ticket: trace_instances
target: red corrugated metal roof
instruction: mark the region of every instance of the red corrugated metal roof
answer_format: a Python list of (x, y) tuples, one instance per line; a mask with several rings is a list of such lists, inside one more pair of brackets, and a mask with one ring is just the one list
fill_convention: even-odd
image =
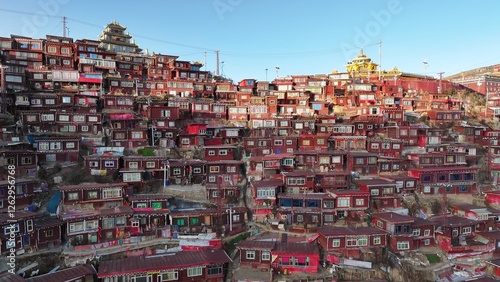
[(257, 181), (251, 183), (252, 186), (257, 188), (270, 187), (276, 187), (281, 186), (284, 184), (282, 180), (280, 179), (271, 179), (267, 180), (263, 180)]
[(62, 191), (76, 190), (87, 189), (101, 189), (111, 187), (127, 187), (128, 185), (124, 183), (106, 183), (102, 184), (98, 183), (89, 183), (91, 184), (71, 185), (65, 186), (61, 186), (59, 189)]
[(3, 272), (5, 273), (0, 274), (0, 282), (26, 282), (26, 280), (20, 276), (16, 274), (12, 274), (8, 272)]
[(275, 249), (273, 250), (273, 254), (276, 253), (291, 253), (310, 254), (319, 254), (319, 250), (318, 245), (314, 244), (304, 243), (277, 243)]
[[(90, 265), (81, 265), (74, 267), (58, 271), (54, 273), (50, 273), (38, 276), (32, 277), (27, 279), (27, 281), (32, 282), (44, 282), (67, 281), (74, 280), (88, 276), (92, 277), (96, 274), (96, 270)], [(86, 280), (85, 278), (81, 280)]]
[(389, 232), (373, 227), (337, 227), (326, 226), (318, 228), (318, 233), (322, 234), (322, 235), (327, 237), (336, 236), (362, 235), (382, 235), (389, 234)]
[(392, 212), (384, 212), (380, 213), (373, 213), (372, 216), (374, 218), (378, 218), (389, 222), (396, 223), (410, 223), (415, 221), (415, 218), (413, 218), (409, 216), (402, 215)]
[(277, 242), (271, 241), (265, 241), (249, 240), (245, 240), (237, 243), (236, 247), (240, 249), (251, 250), (272, 250)]
[(182, 269), (191, 267), (215, 264), (228, 263), (232, 262), (224, 250), (201, 250), (199, 251), (185, 251), (176, 253), (166, 254), (161, 256), (147, 257), (133, 257), (102, 262), (99, 267), (98, 277), (100, 278), (116, 276), (120, 276), (125, 274), (142, 273), (174, 269)]

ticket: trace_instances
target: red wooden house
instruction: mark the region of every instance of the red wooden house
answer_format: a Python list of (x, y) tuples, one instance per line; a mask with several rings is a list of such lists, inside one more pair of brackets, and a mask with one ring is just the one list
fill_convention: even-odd
[(266, 178), (271, 178), (275, 176), (276, 172), (275, 170), (271, 171), (269, 175), (264, 175), (264, 166), (263, 157), (255, 157), (251, 156), (253, 157), (248, 158), (245, 168), (246, 168), (246, 173), (247, 179), (254, 181), (257, 181), (262, 180)]
[(426, 112), (430, 120), (436, 123), (449, 123), (462, 120), (464, 113), (465, 112), (459, 109), (455, 110), (441, 109), (433, 109)]
[(316, 132), (315, 128), (316, 120), (311, 118), (301, 118), (299, 119), (292, 119), (291, 122), (291, 126), (294, 131), (298, 134), (312, 134)]
[[(16, 175), (13, 181), (10, 177), (0, 181), (0, 212), (14, 212), (18, 210), (28, 209), (33, 203), (34, 195), (35, 180), (31, 179), (21, 178)], [(15, 191), (15, 194), (12, 194), (11, 190)], [(13, 207), (15, 210), (12, 210)]]
[(34, 218), (34, 231), (31, 235), (30, 241), (35, 243), (34, 247), (36, 250), (41, 249), (52, 249), (61, 245), (62, 231), (62, 227), (64, 224), (64, 222), (57, 218), (46, 215), (42, 215)]
[(209, 184), (205, 185), (206, 195), (206, 199), (212, 203), (218, 204), (220, 200), (225, 204), (233, 204), (237, 202), (237, 200), (241, 195), (238, 185), (233, 184), (229, 181), (221, 180), (221, 184)]
[(245, 222), (247, 209), (242, 207), (234, 207), (230, 208), (223, 208), (219, 215), (217, 209), (213, 208), (180, 210), (182, 209), (175, 210), (171, 210), (170, 215), (172, 220), (171, 225), (178, 234), (195, 233), (195, 234), (210, 230), (215, 231), (221, 229), (222, 234), (228, 235), (233, 235), (241, 232), (245, 230)]
[(442, 128), (422, 128), (417, 131), (418, 133), (418, 146), (421, 147), (425, 147), (428, 145), (435, 145), (440, 144), (443, 139), (447, 136), (446, 131), (446, 129)]
[(268, 132), (273, 132), (276, 130), (277, 120), (277, 119), (272, 117), (266, 118), (254, 118), (250, 117), (250, 121), (251, 123), (250, 127), (252, 130), (259, 129), (259, 132), (262, 132), (262, 129), (267, 129), (270, 131)]
[(34, 219), (37, 215), (37, 213), (29, 211), (22, 210), (14, 212), (12, 217), (7, 213), (0, 214), (0, 225), (3, 232), (0, 233), (1, 244), (1, 248), (0, 250), (1, 254), (5, 254), (10, 253), (11, 250), (15, 250), (18, 255), (36, 246), (36, 241), (31, 240), (34, 232)]
[(46, 35), (44, 55), (46, 60), (45, 64), (51, 69), (73, 69), (73, 60), (74, 46), (72, 38), (56, 36), (52, 35)]
[(320, 133), (316, 134), (300, 134), (298, 140), (298, 150), (305, 151), (327, 151), (329, 148), (329, 140), (330, 134), (323, 134)]
[(422, 247), (435, 246), (436, 243), (435, 238), (435, 232), (436, 226), (435, 222), (430, 221), (425, 219), (416, 218), (412, 225), (412, 234), (413, 244), (417, 249)]
[(104, 153), (101, 155), (92, 155), (83, 157), (84, 161), (83, 166), (86, 171), (92, 175), (109, 175), (121, 167), (119, 161), (122, 155), (123, 154), (115, 154), (110, 152), (108, 153)]
[(237, 156), (236, 157), (235, 152), (237, 147), (236, 146), (228, 145), (214, 145), (210, 146), (204, 146), (205, 151), (205, 155), (204, 158), (206, 161), (227, 160), (235, 160)]
[(130, 223), (130, 233), (133, 235), (152, 233), (154, 232), (158, 237), (171, 237), (170, 231), (169, 202), (172, 198), (172, 196), (168, 195), (138, 194), (134, 194), (126, 199), (133, 211), (133, 217)]
[(345, 219), (347, 223), (352, 218), (364, 215), (365, 211), (369, 209), (370, 205), (370, 196), (368, 192), (356, 190), (339, 190), (335, 191), (327, 191), (327, 194), (332, 198), (324, 199), (323, 203), (324, 224), (327, 225), (337, 222), (338, 219)]
[(320, 252), (318, 247), (316, 244), (302, 243), (277, 243), (271, 252), (273, 259), (271, 264), (274, 270), (285, 274), (302, 273), (318, 273), (320, 268)]
[(170, 97), (167, 102), (168, 107), (175, 107), (179, 108), (179, 114), (181, 119), (191, 118), (191, 106), (190, 101), (188, 98), (178, 97)]
[(334, 135), (330, 137), (330, 141), (333, 142), (333, 148), (336, 150), (366, 150), (366, 136), (336, 136), (336, 134), (332, 134)]
[(166, 162), (168, 161), (168, 157), (149, 156), (135, 155), (121, 157), (124, 166), (119, 169), (124, 182), (141, 182), (144, 180), (158, 179), (162, 179), (166, 178), (167, 174), (167, 169)]
[(301, 171), (295, 170), (297, 171), (282, 172), (282, 179), (286, 186), (286, 192), (294, 194), (301, 194), (310, 192), (314, 192), (315, 188), (315, 172), (311, 171)]
[(492, 208), (483, 207), (471, 204), (463, 203), (449, 203), (448, 206), (451, 211), (451, 214), (477, 221), (476, 230), (479, 231), (485, 231), (490, 230), (497, 229), (498, 218), (500, 214), (500, 210)]
[(200, 184), (204, 182), (207, 178), (206, 161), (202, 160), (176, 160), (170, 159), (166, 165), (167, 170), (166, 173), (167, 173), (166, 177), (168, 182), (174, 184), (181, 185)]
[(237, 121), (249, 121), (248, 106), (235, 106), (229, 105), (231, 106), (227, 106), (228, 115), (227, 118), (228, 120)]
[(329, 171), (327, 172), (317, 172), (315, 175), (315, 183), (317, 192), (324, 192), (328, 190), (331, 191), (350, 189), (351, 179), (351, 175), (349, 172), (339, 171)]
[(389, 232), (373, 227), (359, 227), (355, 228), (349, 227), (337, 227), (327, 226), (318, 228), (318, 242), (325, 252), (327, 261), (335, 263), (338, 261), (338, 257), (351, 257), (357, 259), (362, 258), (363, 249), (384, 249), (389, 241)]
[(402, 215), (392, 212), (383, 212), (381, 213), (376, 213), (372, 214), (373, 221), (373, 225), (383, 230), (390, 232), (389, 245), (390, 249), (395, 252), (415, 250), (421, 247), (434, 245), (434, 235), (435, 223), (431, 221), (421, 219), (417, 219), (409, 216)]
[(375, 179), (360, 180), (356, 180), (353, 182), (359, 185), (359, 190), (363, 191), (370, 192), (370, 196), (371, 200), (370, 207), (375, 210), (389, 208), (396, 208), (401, 207), (401, 200), (400, 196), (396, 192), (396, 185), (395, 181), (390, 181), (380, 178), (373, 178)]
[(39, 152), (38, 159), (42, 162), (77, 162), (79, 157), (80, 143), (80, 139), (68, 137), (69, 138), (61, 137), (48, 137), (46, 138), (36, 138), (34, 146), (37, 148), (37, 152)]
[(419, 124), (411, 124), (406, 122), (399, 124), (390, 124), (384, 127), (387, 133), (386, 137), (393, 139), (402, 140), (406, 145), (411, 146), (417, 146), (419, 138), (418, 134), (418, 130), (423, 126)]
[[(213, 109), (212, 108), (213, 104), (213, 100), (209, 101), (208, 100), (206, 101), (192, 101), (191, 104), (191, 109), (192, 117), (195, 119), (202, 119), (215, 118), (215, 113), (213, 113)], [(225, 111), (217, 113), (220, 115), (218, 118), (222, 118), (222, 113), (225, 113)]]
[(293, 154), (283, 153), (281, 154), (272, 154), (266, 155), (262, 157), (263, 167), (263, 174), (265, 178), (272, 177), (278, 177), (274, 175), (279, 175), (281, 171), (290, 171), (294, 169), (294, 160), (295, 156)]
[[(172, 121), (179, 119), (180, 115), (178, 107), (174, 107), (159, 105), (148, 106), (146, 116), (149, 120), (158, 122), (159, 121), (163, 121), (167, 122)], [(164, 126), (156, 124), (159, 127), (167, 126), (168, 124), (162, 125)]]
[(460, 255), (465, 253), (465, 256), (473, 256), (475, 252), (477, 254), (492, 252), (495, 250), (494, 242), (480, 242), (474, 239), (476, 232), (476, 221), (469, 219), (453, 215), (440, 215), (429, 219), (435, 222), (437, 227), (436, 232), (436, 239), (438, 247), (439, 247), (448, 254)]
[(425, 194), (441, 194), (445, 193), (450, 194), (470, 194), (474, 192), (477, 184), (475, 180), (475, 177), (478, 167), (454, 166), (448, 166), (446, 167), (442, 166), (440, 167), (418, 168), (410, 168), (408, 174), (408, 175), (419, 179), (419, 184), (421, 192)]
[(296, 161), (296, 167), (303, 169), (317, 169), (322, 172), (333, 171), (344, 171), (345, 158), (346, 152), (340, 151), (329, 151), (326, 150), (322, 151), (295, 151), (294, 153)]
[(105, 261), (99, 265), (98, 278), (102, 280), (117, 279), (131, 279), (134, 281), (200, 281), (217, 282), (224, 281), (228, 265), (232, 262), (228, 255), (222, 250), (212, 250), (209, 249), (185, 252), (179, 252), (174, 255), (169, 255), (146, 257), (131, 257), (122, 259)]
[(277, 122), (276, 130), (273, 132), (276, 136), (276, 134), (280, 136), (288, 136), (293, 134), (295, 132), (294, 131), (291, 124), (292, 124), (292, 120), (290, 118), (284, 117), (278, 117)]
[(224, 180), (232, 185), (237, 185), (241, 182), (242, 178), (241, 174), (242, 170), (243, 161), (231, 160), (220, 160), (216, 161), (206, 161), (207, 180), (207, 184), (218, 183), (216, 178), (223, 177)]
[(404, 117), (405, 109), (401, 108), (389, 108), (387, 107), (383, 109), (384, 115), (387, 121), (393, 121), (399, 124), (404, 121)]
[(143, 147), (149, 145), (150, 143), (148, 140), (148, 128), (142, 128), (138, 127), (133, 129), (113, 129), (111, 133), (110, 138), (111, 146), (116, 147), (124, 147), (130, 149)]
[[(105, 184), (91, 183), (93, 184), (77, 185), (72, 185), (62, 186), (59, 188), (62, 194), (61, 205), (71, 206), (77, 204), (84, 205), (88, 205), (90, 209), (97, 209), (105, 207), (110, 207), (121, 206), (127, 192), (127, 183), (103, 183)], [(62, 209), (61, 212), (65, 212)]]
[(254, 205), (251, 207), (253, 211), (254, 217), (257, 220), (266, 218), (273, 210), (276, 205), (277, 193), (281, 190), (283, 185), (283, 181), (279, 179), (271, 179), (265, 180), (251, 181), (249, 186), (252, 190), (253, 201)]
[(248, 268), (257, 269), (260, 271), (270, 271), (271, 267), (271, 261), (272, 257), (271, 253), (276, 246), (276, 242), (272, 241), (245, 240), (244, 240), (237, 243), (236, 247), (240, 252), (240, 266)]
[(367, 150), (370, 152), (379, 154), (379, 156), (386, 156), (398, 158), (400, 157), (404, 147), (403, 141), (399, 139), (387, 139), (371, 138), (367, 140)]
[(14, 165), (15, 167), (16, 178), (27, 176), (36, 176), (37, 170), (38, 158), (38, 154), (36, 151), (28, 150), (0, 150), (0, 160), (3, 160), (3, 165), (2, 166), (5, 172), (10, 164), (10, 166)]
[(421, 168), (425, 167), (446, 166), (462, 166), (467, 165), (466, 158), (466, 152), (428, 152), (430, 153), (411, 154), (407, 154), (408, 158), (412, 163), (415, 167), (419, 167)]
[(53, 131), (62, 133), (77, 134), (87, 135), (91, 134), (96, 135), (103, 135), (103, 129), (102, 125), (101, 114), (95, 112), (95, 109), (85, 108), (75, 112), (65, 111), (57, 112), (55, 117), (57, 124)]
[[(60, 213), (59, 217), (66, 222), (66, 231), (65, 238), (72, 246), (90, 245), (94, 244), (107, 243), (101, 246), (117, 245), (119, 239), (128, 239), (131, 235), (130, 231), (131, 223), (130, 219), (134, 213), (129, 206), (120, 206), (118, 205), (112, 208), (103, 208), (95, 210), (65, 210)], [(85, 249), (85, 247), (75, 247), (75, 249)]]
[(292, 154), (297, 148), (297, 143), (300, 142), (300, 138), (299, 138), (295, 136), (273, 136), (271, 144), (271, 154)]
[(264, 137), (243, 137), (243, 147), (247, 155), (255, 156), (259, 156), (271, 154), (272, 140), (272, 138), (262, 136)]
[[(231, 144), (240, 143), (244, 134), (243, 127), (220, 125), (222, 124), (213, 125), (207, 126), (207, 136), (209, 136), (213, 139), (217, 139), (217, 144), (217, 145), (226, 144)], [(208, 145), (209, 140), (205, 140), (205, 144)]]
[(178, 146), (181, 147), (186, 147), (202, 145), (204, 144), (204, 140), (207, 132), (207, 124), (203, 123), (195, 123), (187, 125), (186, 125), (183, 132), (179, 133), (179, 139)]
[(278, 200), (277, 217), (284, 222), (289, 231), (298, 232), (306, 232), (315, 231), (317, 227), (322, 225), (322, 215), (321, 211), (323, 199), (328, 196), (324, 193), (305, 193), (301, 194), (293, 193), (279, 193)]
[(418, 179), (408, 176), (408, 174), (398, 174), (394, 175), (385, 175), (380, 178), (386, 179), (392, 182), (393, 180), (396, 184), (396, 191), (394, 191), (398, 194), (412, 194), (417, 188)]
[(363, 175), (374, 175), (378, 174), (378, 154), (360, 151), (352, 151), (347, 153), (347, 158), (346, 169), (355, 173)]

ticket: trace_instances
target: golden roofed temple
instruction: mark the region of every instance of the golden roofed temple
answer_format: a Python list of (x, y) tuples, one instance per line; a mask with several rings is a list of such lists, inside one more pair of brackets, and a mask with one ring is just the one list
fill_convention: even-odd
[(378, 64), (372, 62), (371, 58), (367, 57), (363, 52), (363, 49), (361, 48), (359, 53), (352, 61), (347, 63), (346, 67), (348, 72), (373, 72), (377, 71)]

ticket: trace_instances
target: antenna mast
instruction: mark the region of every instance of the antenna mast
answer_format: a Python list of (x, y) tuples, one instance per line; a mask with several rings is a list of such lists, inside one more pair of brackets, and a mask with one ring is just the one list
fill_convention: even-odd
[(382, 46), (382, 42), (380, 39), (379, 41), (379, 67), (378, 65), (379, 69), (379, 82), (381, 79), (381, 68), (382, 64), (381, 60), (382, 54), (381, 48)]
[(216, 55), (216, 74), (218, 77), (220, 73), (219, 72), (219, 50), (217, 50), (215, 51)]
[(206, 66), (207, 60), (206, 61), (207, 56), (207, 51), (204, 51), (204, 69), (206, 72), (207, 68), (207, 64)]
[(66, 22), (67, 19), (64, 15), (62, 19), (63, 25), (63, 37), (66, 37), (66, 29), (67, 31)]

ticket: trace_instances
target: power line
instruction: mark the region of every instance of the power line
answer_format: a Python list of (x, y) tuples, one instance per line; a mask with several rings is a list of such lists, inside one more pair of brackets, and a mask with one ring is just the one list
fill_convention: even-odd
[[(376, 43), (369, 44), (362, 46), (356, 46), (352, 48), (348, 49), (341, 49), (340, 47), (331, 49), (315, 50), (303, 51), (272, 53), (254, 53), (248, 52), (226, 51), (222, 50), (221, 53), (224, 53), (225, 56), (229, 56), (238, 57), (238, 56), (247, 57), (251, 56), (256, 58), (261, 57), (263, 58), (268, 57), (278, 57), (301, 56), (322, 56), (326, 54), (337, 53), (337, 52), (348, 51), (365, 47), (379, 44), (378, 42)], [(199, 50), (208, 51), (214, 52), (218, 50), (218, 49), (175, 42), (152, 37), (139, 34), (134, 34), (134, 37), (144, 39), (151, 41), (156, 42)], [(97, 28), (102, 29), (102, 26), (92, 23), (76, 19), (75, 18), (65, 17), (67, 20), (89, 26)], [(14, 10), (2, 8), (0, 8), (0, 11), (29, 15), (35, 15), (35, 13)], [(54, 18), (59, 18), (58, 16), (54, 16), (46, 15), (47, 17)]]

